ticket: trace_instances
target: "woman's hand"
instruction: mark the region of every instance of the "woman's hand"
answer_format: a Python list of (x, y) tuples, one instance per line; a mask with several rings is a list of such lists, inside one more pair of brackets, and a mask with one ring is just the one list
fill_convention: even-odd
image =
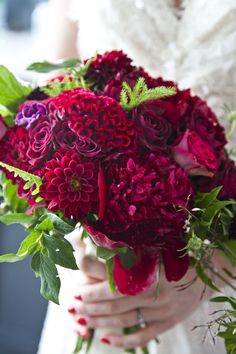
[[(191, 281), (195, 276), (194, 271), (190, 270), (180, 283), (170, 283), (165, 280), (164, 275), (160, 281), (159, 295), (157, 297), (157, 283), (146, 291), (137, 296), (124, 296), (117, 291), (112, 293), (106, 279), (106, 274), (105, 265), (94, 258), (89, 256), (81, 256), (81, 252), (78, 260), (80, 268), (84, 274), (84, 284), (80, 286), (77, 293), (70, 303), (69, 311), (74, 322), (74, 330), (86, 337), (89, 335), (89, 329), (104, 327), (110, 329), (101, 341), (114, 346), (124, 348), (145, 346), (148, 342), (175, 325), (181, 322), (193, 312), (200, 304), (200, 299), (204, 286), (198, 281), (183, 291), (177, 291), (176, 286)], [(142, 316), (146, 323), (146, 327), (133, 334), (127, 335), (118, 335), (113, 333), (112, 328), (122, 328), (137, 325), (138, 321), (137, 309), (140, 309)], [(75, 243), (73, 248), (77, 249)]]

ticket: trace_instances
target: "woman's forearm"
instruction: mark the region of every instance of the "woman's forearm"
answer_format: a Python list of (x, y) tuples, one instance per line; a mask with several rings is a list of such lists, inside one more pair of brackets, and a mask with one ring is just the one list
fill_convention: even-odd
[(49, 10), (50, 12), (48, 28), (50, 28), (47, 39), (48, 43), (49, 53), (50, 59), (58, 59), (68, 57), (77, 57), (78, 55), (76, 45), (78, 27), (76, 22), (73, 22), (69, 17), (69, 11), (71, 4), (71, 0), (50, 0), (49, 5)]

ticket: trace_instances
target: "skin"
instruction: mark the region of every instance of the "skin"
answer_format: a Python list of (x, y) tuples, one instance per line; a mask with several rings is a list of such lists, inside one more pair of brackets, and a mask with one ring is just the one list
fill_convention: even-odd
[[(112, 293), (106, 279), (106, 272), (104, 264), (99, 261), (94, 257), (85, 255), (85, 245), (79, 241), (79, 232), (76, 230), (67, 237), (76, 251), (77, 262), (82, 274), (83, 280), (77, 291), (68, 299), (67, 308), (75, 308), (75, 313), (70, 315), (73, 323), (74, 330), (86, 338), (89, 334), (90, 328), (99, 328), (103, 327), (111, 329), (103, 336), (108, 339), (111, 345), (118, 348), (139, 347), (145, 346), (148, 342), (167, 330), (180, 323), (193, 313), (202, 303), (201, 297), (204, 290), (204, 284), (199, 280), (195, 281), (193, 284), (183, 291), (179, 292), (176, 286), (181, 285), (193, 280), (195, 276), (195, 271), (191, 268), (181, 281), (172, 283), (166, 281), (164, 274), (161, 274), (159, 294), (157, 297), (157, 284), (153, 284), (148, 290), (134, 297), (122, 295), (118, 291)], [(142, 315), (147, 323), (146, 327), (131, 335), (117, 335), (113, 328), (120, 328), (132, 326), (138, 324), (136, 308), (140, 308)], [(218, 254), (214, 258), (214, 262), (221, 266), (229, 268), (227, 263)], [(211, 294), (211, 290), (207, 289), (204, 293), (203, 300), (206, 300)], [(81, 318), (86, 320), (86, 325), (81, 325), (76, 322)], [(77, 300), (73, 297), (80, 295), (83, 300)], [(220, 282), (215, 279), (218, 286), (223, 286)]]

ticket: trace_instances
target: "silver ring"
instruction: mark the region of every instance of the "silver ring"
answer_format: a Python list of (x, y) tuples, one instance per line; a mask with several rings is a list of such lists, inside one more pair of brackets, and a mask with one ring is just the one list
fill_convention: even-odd
[(139, 324), (141, 328), (145, 328), (146, 326), (147, 325), (145, 320), (141, 312), (140, 308), (136, 308), (137, 317), (138, 323)]

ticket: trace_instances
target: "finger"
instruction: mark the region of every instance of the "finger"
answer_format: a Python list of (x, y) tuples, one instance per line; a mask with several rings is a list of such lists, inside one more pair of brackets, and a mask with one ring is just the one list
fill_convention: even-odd
[(112, 292), (109, 285), (107, 281), (102, 281), (104, 282), (97, 282), (92, 284), (88, 284), (81, 287), (80, 288), (80, 294), (84, 303), (101, 302), (101, 301), (118, 299), (123, 297), (125, 296), (117, 291)]
[(104, 280), (107, 278), (106, 267), (105, 269), (105, 264), (99, 261), (93, 256), (85, 255), (79, 252), (76, 254), (76, 258), (79, 269), (83, 272), (88, 276), (99, 280)]
[[(112, 314), (111, 316), (90, 316), (78, 314), (75, 312), (74, 320), (81, 321), (86, 324), (88, 328), (101, 328), (105, 327), (110, 328), (123, 328), (133, 326), (139, 324), (139, 319), (137, 314), (137, 310), (133, 310), (117, 315)], [(145, 322), (150, 324), (157, 321), (162, 322), (172, 317), (172, 310), (164, 307), (157, 311), (156, 309), (142, 308), (140, 310), (142, 315)]]
[(108, 334), (104, 336), (104, 337), (100, 339), (102, 342), (106, 342), (103, 340), (105, 339), (107, 340), (105, 341), (113, 346), (121, 348), (129, 348), (144, 347), (152, 340), (169, 328), (170, 328), (170, 325), (168, 321), (166, 321), (162, 323), (160, 322), (156, 322), (148, 325), (144, 328), (132, 334), (126, 335), (118, 335)]
[(144, 307), (147, 303), (146, 298), (138, 297), (124, 297), (117, 299), (98, 302), (86, 303), (82, 301), (74, 302), (74, 305), (76, 312), (82, 315), (95, 316), (105, 316), (109, 315), (120, 314), (128, 311), (133, 310), (138, 307)]

